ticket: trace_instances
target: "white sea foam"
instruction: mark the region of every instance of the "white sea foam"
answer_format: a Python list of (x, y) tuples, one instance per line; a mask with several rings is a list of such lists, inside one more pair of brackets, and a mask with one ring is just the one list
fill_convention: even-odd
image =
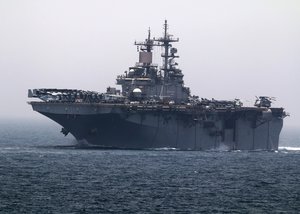
[(177, 151), (178, 149), (177, 148), (169, 147), (164, 147), (160, 148), (154, 148), (149, 150), (162, 151)]
[(300, 147), (279, 147), (278, 151), (279, 150), (283, 150), (292, 151), (300, 151)]

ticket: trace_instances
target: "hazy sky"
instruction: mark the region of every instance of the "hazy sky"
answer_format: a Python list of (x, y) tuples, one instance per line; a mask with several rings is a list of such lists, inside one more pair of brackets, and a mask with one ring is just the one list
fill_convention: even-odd
[[(277, 97), (275, 105), (284, 107), (292, 115), (284, 121), (288, 125), (300, 125), (300, 73), (300, 0), (205, 0), (165, 1), (157, 0), (118, 0), (47, 0), (0, 0), (0, 91), (1, 95), (0, 106), (0, 118), (27, 118), (38, 119), (44, 117), (33, 111), (27, 103), (27, 88), (71, 88), (100, 91), (105, 91), (106, 87), (114, 85), (116, 76), (122, 73), (137, 61), (136, 47), (132, 45), (135, 40), (144, 40), (148, 27), (151, 27), (153, 36), (161, 36), (164, 19), (168, 19), (170, 33), (181, 39), (177, 46), (180, 57), (178, 62), (185, 75), (185, 84), (191, 88), (192, 93), (201, 97), (220, 99), (229, 99), (240, 98), (245, 101), (254, 102), (256, 95), (265, 95)], [(157, 57), (160, 52), (155, 52)]]

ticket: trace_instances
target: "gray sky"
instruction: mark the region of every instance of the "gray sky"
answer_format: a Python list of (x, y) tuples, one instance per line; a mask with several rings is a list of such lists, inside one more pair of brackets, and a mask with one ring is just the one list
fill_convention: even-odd
[(275, 105), (284, 107), (291, 115), (285, 122), (287, 126), (296, 126), (300, 124), (300, 101), (299, 97), (300, 67), (300, 0), (244, 0), (188, 0), (184, 1), (154, 0), (150, 1), (136, 0), (80, 0), (26, 0), (0, 0), (0, 91), (1, 95), (0, 108), (0, 118), (26, 118), (39, 119), (43, 117), (31, 109), (27, 102), (27, 88), (71, 88), (100, 91), (105, 91), (106, 87), (114, 85), (116, 76), (122, 73), (136, 62), (138, 58), (133, 42), (137, 40), (143, 40), (146, 36), (148, 27), (151, 27), (153, 36), (161, 36), (164, 19), (168, 19), (170, 33), (181, 39), (177, 46), (180, 54), (179, 65), (185, 75), (185, 84), (191, 88), (192, 93), (201, 97), (220, 99), (229, 99), (240, 98), (244, 101), (254, 102), (256, 95), (265, 95), (277, 97)]

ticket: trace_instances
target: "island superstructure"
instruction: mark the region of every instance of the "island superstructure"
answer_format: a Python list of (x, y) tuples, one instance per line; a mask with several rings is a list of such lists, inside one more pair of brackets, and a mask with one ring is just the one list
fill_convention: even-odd
[[(29, 90), (27, 95), (31, 98), (38, 98), (42, 101), (33, 101), (29, 102), (34, 110), (53, 120), (62, 126), (62, 133), (66, 135), (70, 133), (77, 139), (80, 144), (89, 145), (94, 145), (105, 148), (138, 149), (171, 148), (186, 150), (209, 150), (213, 149), (240, 150), (278, 150), (279, 137), (283, 124), (283, 119), (286, 115), (283, 108), (271, 108), (272, 98), (265, 96), (258, 97), (253, 107), (244, 107), (240, 99), (230, 100), (222, 100), (206, 99), (191, 95), (190, 89), (184, 85), (183, 74), (176, 61), (178, 50), (173, 45), (180, 40), (168, 34), (168, 24), (165, 20), (163, 37), (151, 38), (150, 29), (144, 42), (134, 42), (138, 48), (139, 62), (117, 77), (117, 84), (121, 86), (121, 91), (114, 87), (108, 87), (105, 93), (72, 89), (53, 89), (46, 88)], [(157, 46), (163, 50), (161, 55), (163, 63), (159, 66), (153, 63), (153, 50)]]

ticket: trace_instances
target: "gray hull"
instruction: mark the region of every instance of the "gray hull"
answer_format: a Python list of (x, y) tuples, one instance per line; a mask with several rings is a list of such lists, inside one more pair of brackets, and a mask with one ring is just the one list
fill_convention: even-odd
[(214, 149), (231, 150), (278, 150), (279, 135), (283, 124), (282, 113), (282, 109), (277, 108), (273, 108), (268, 113), (264, 112), (258, 108), (243, 108), (230, 110), (226, 109), (222, 109), (211, 111), (200, 112), (195, 109), (190, 109), (172, 108), (169, 106), (144, 106), (140, 108), (137, 106), (127, 106), (123, 104), (103, 104), (61, 103), (31, 102), (33, 109), (55, 121), (64, 127), (64, 130), (70, 132), (78, 141), (103, 147), (133, 149), (164, 148), (175, 148), (183, 150), (210, 150)]

